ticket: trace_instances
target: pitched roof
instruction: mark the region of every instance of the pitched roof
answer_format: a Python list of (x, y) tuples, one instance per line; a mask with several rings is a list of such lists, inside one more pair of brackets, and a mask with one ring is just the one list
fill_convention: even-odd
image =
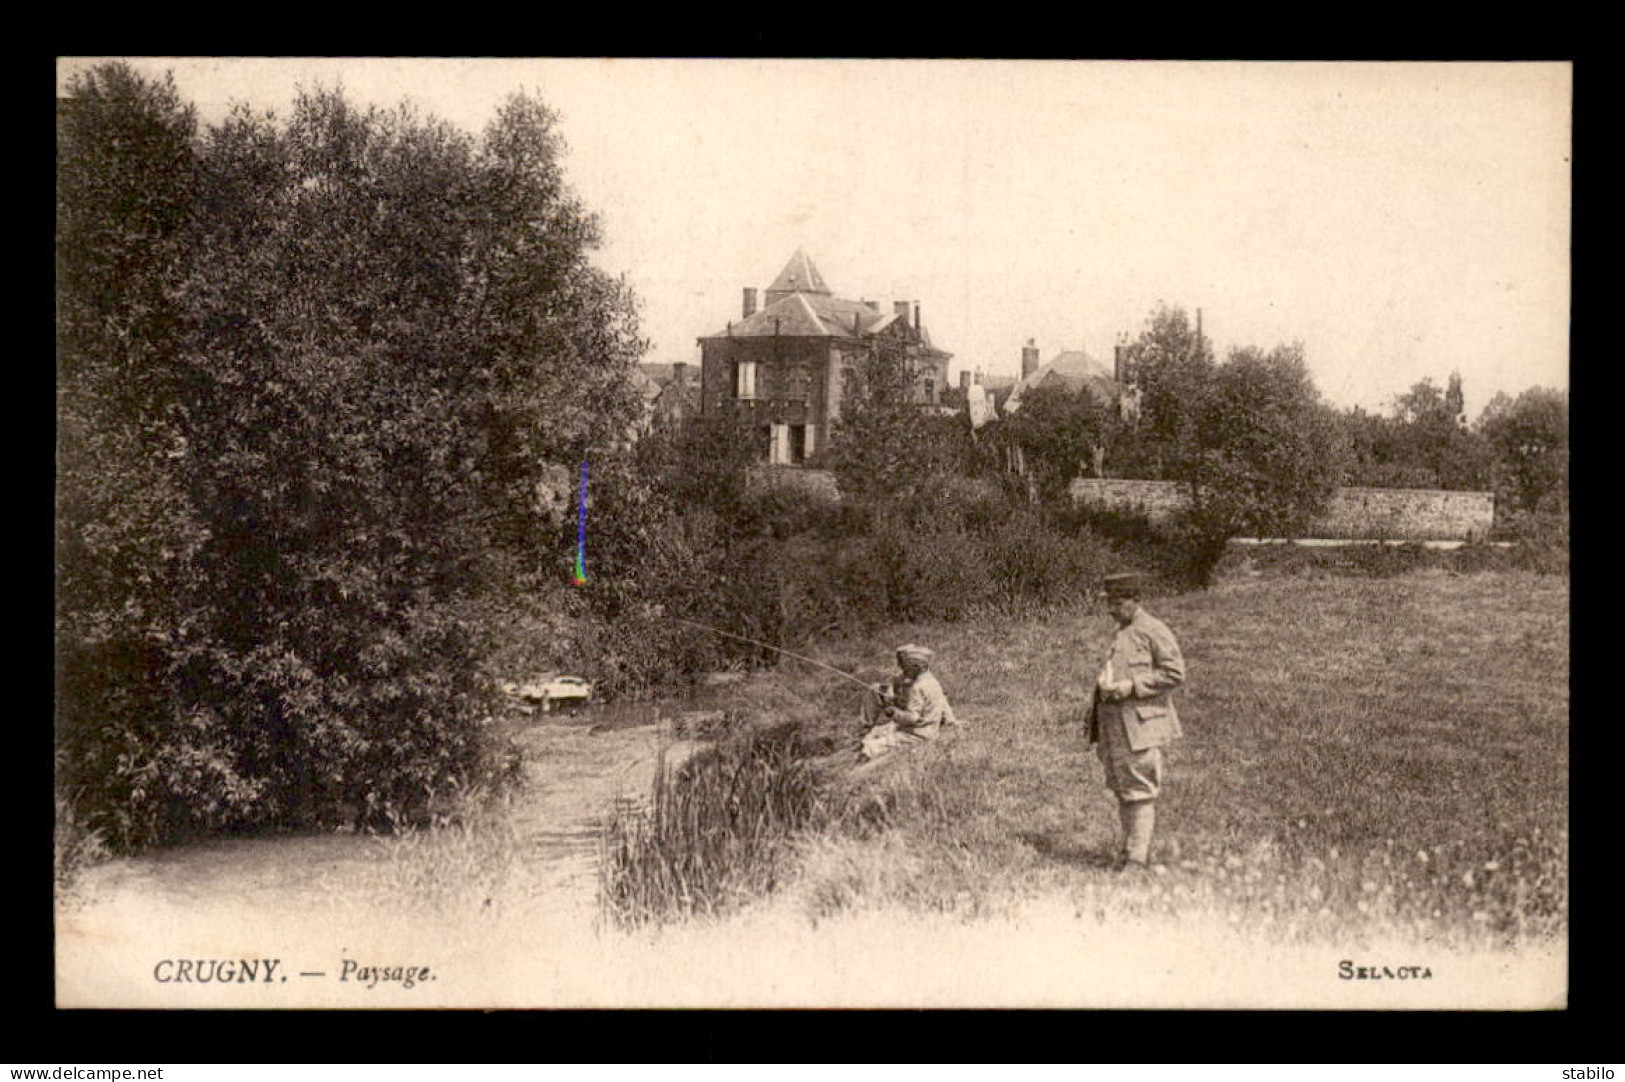
[(895, 320), (895, 314), (883, 315), (863, 303), (816, 293), (796, 292), (775, 300), (752, 315), (706, 337), (746, 337), (779, 335), (805, 337), (853, 337), (877, 332)]
[(634, 389), (646, 403), (651, 402), (661, 394), (662, 389), (661, 384), (647, 373), (635, 369), (630, 375), (630, 381)]
[[(908, 325), (907, 317), (895, 312), (883, 313), (872, 303), (841, 298), (832, 295), (820, 274), (803, 251), (798, 249), (766, 294), (767, 303), (752, 315), (702, 338), (782, 336), (791, 337), (861, 337), (880, 333), (900, 321)], [(940, 353), (923, 328), (910, 328), (926, 348)]]
[(1007, 411), (1018, 408), (1023, 394), (1045, 384), (1057, 381), (1068, 388), (1087, 387), (1100, 403), (1105, 404), (1115, 402), (1123, 390), (1107, 368), (1083, 350), (1062, 352), (1021, 379), (1010, 393), (1006, 406)]
[(798, 249), (772, 284), (768, 288), (768, 294), (801, 292), (828, 295), (830, 292), (822, 277), (803, 249)]

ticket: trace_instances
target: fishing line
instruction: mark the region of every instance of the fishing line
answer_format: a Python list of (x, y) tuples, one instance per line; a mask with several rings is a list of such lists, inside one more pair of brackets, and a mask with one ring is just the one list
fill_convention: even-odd
[(667, 617), (675, 622), (698, 629), (707, 631), (774, 651), (825, 669), (857, 684), (867, 690), (871, 690), (871, 685), (844, 671), (827, 664), (780, 647), (716, 628), (675, 617)]

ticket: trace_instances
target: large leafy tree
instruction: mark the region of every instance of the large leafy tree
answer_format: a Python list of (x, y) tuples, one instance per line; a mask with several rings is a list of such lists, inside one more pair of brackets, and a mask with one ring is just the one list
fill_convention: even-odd
[(1513, 398), (1501, 392), (1487, 404), (1475, 427), (1493, 450), (1495, 485), (1502, 503), (1515, 510), (1527, 512), (1548, 509), (1566, 512), (1568, 489), (1568, 392), (1549, 388), (1532, 387)]
[(1071, 480), (1103, 463), (1116, 426), (1111, 408), (1097, 401), (1087, 387), (1068, 387), (1056, 381), (1035, 388), (1022, 396), (1019, 407), (1002, 422), (1004, 436), (1020, 448), (1037, 483), (1040, 494), (1048, 500), (1065, 499)]
[(1187, 464), (1186, 449), (1190, 446), (1216, 362), (1209, 341), (1200, 334), (1183, 308), (1161, 304), (1150, 315), (1139, 337), (1127, 349), (1129, 379), (1138, 393), (1139, 409), (1135, 435), (1138, 453), (1148, 458), (1156, 475), (1177, 479)]
[[(103, 741), (131, 800), (106, 805), (152, 812), (122, 832), (131, 843), (186, 830), (422, 815), (432, 794), (467, 785), (479, 769), (479, 629), (464, 613), (499, 572), (538, 570), (553, 560), (536, 483), (546, 463), (573, 462), (621, 433), (634, 405), (624, 390), (640, 346), (627, 290), (589, 265), (597, 225), (564, 187), (552, 115), (534, 99), (514, 98), (480, 139), (410, 111), (359, 110), (334, 91), (302, 94), (286, 120), (244, 109), (195, 138), (175, 97), (116, 67), (95, 72), (73, 88), (64, 124), (79, 157), (64, 158), (60, 228), (65, 293), (76, 306), (106, 295), (106, 286), (80, 284), (78, 268), (117, 264), (121, 231), (78, 228), (80, 220), (154, 218), (122, 210), (133, 196), (78, 182), (77, 175), (120, 177), (121, 139), (73, 120), (103, 113), (72, 104), (117, 81), (121, 99), (170, 118), (174, 137), (145, 155), (171, 194), (162, 242), (147, 240), (137, 315), (167, 304), (151, 326), (116, 327), (161, 377), (139, 385), (117, 371), (101, 382), (143, 403), (110, 414), (129, 443), (152, 451), (122, 455), (122, 467), (171, 502), (135, 516), (129, 533), (181, 569), (154, 591), (168, 605), (154, 619), (163, 677), (155, 717)], [(105, 536), (106, 509), (63, 518), (67, 550)], [(78, 308), (64, 304), (64, 355), (110, 355), (80, 347)], [(63, 475), (66, 504), (95, 494), (99, 471)], [(69, 639), (84, 606), (64, 589)], [(80, 774), (105, 779), (106, 755)], [(65, 418), (88, 412), (65, 397)], [(64, 388), (83, 383), (65, 363)]]
[(1198, 550), (1197, 577), (1205, 581), (1226, 540), (1237, 535), (1296, 536), (1323, 510), (1343, 471), (1343, 448), (1335, 415), (1321, 400), (1304, 363), (1301, 346), (1294, 344), (1265, 352), (1254, 347), (1236, 349), (1214, 373), (1195, 422), (1188, 453), (1187, 480), (1192, 494), (1191, 527)]
[(194, 116), (169, 81), (144, 81), (125, 65), (113, 64), (80, 74), (58, 107), (56, 241), (58, 343), (57, 548), (57, 726), (67, 769), (61, 782), (84, 803), (108, 810), (99, 822), (115, 840), (135, 833), (169, 687), (167, 663), (172, 638), (185, 619), (177, 593), (203, 535), (174, 465), (186, 447), (180, 420), (180, 352), (186, 319), (182, 294), (195, 189)]
[(916, 496), (930, 476), (962, 470), (970, 454), (968, 426), (925, 415), (912, 399), (916, 369), (903, 344), (880, 341), (861, 359), (855, 393), (845, 401), (831, 437), (831, 463), (843, 494), (860, 501), (892, 505)]
[(1389, 453), (1391, 466), (1427, 483), (1427, 487), (1451, 489), (1480, 489), (1489, 483), (1489, 451), (1479, 436), (1467, 426), (1461, 377), (1453, 372), (1443, 390), (1426, 378), (1395, 400)]

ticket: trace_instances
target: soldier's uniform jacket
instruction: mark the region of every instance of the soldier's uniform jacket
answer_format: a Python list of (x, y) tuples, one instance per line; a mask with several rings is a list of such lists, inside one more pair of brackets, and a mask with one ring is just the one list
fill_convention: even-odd
[(1131, 750), (1138, 751), (1165, 745), (1183, 734), (1170, 692), (1185, 682), (1184, 662), (1177, 642), (1167, 626), (1140, 607), (1129, 624), (1116, 632), (1105, 667), (1112, 680), (1132, 680), (1134, 687), (1133, 698), (1118, 702), (1101, 702), (1097, 686), (1089, 714), (1090, 743), (1100, 741), (1100, 725), (1120, 715)]

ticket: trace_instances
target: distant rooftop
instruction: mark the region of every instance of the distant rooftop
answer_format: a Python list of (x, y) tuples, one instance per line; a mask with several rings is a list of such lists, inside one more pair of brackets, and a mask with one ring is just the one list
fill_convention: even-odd
[[(766, 292), (764, 306), (748, 316), (703, 338), (775, 336), (798, 337), (860, 337), (880, 332), (902, 317), (894, 310), (883, 314), (873, 302), (852, 300), (834, 296), (820, 273), (805, 252), (798, 249)], [(924, 328), (916, 328), (925, 346), (932, 346), (929, 334)]]

